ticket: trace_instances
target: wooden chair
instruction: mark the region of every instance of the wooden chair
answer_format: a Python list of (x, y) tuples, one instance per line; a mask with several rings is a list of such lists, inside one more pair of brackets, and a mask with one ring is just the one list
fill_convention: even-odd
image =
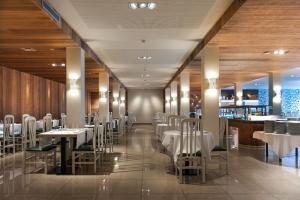
[(25, 124), (27, 133), (26, 133), (29, 137), (29, 147), (26, 148), (24, 152), (24, 173), (26, 173), (26, 168), (27, 164), (32, 164), (35, 166), (35, 170), (37, 165), (38, 164), (42, 164), (44, 165), (44, 169), (45, 175), (48, 171), (48, 168), (49, 160), (53, 159), (52, 160), (54, 169), (56, 166), (56, 146), (51, 144), (49, 140), (48, 144), (43, 145), (37, 144), (36, 131), (36, 119), (33, 117), (27, 117), (25, 121)]
[(101, 135), (103, 135), (104, 129), (102, 125), (95, 125), (95, 127), (93, 133), (93, 137), (92, 144), (84, 144), (80, 146), (77, 148), (73, 149), (72, 154), (72, 174), (76, 175), (75, 174), (76, 170), (76, 165), (93, 165), (94, 169), (94, 173), (96, 173), (97, 167), (97, 163), (98, 159), (100, 162), (100, 157), (103, 152), (101, 148)]
[[(201, 148), (204, 147), (203, 140), (203, 130), (201, 122), (201, 120), (199, 119), (189, 118), (191, 119), (186, 119), (182, 120), (181, 125), (181, 129), (180, 134), (181, 132), (180, 141), (180, 152), (177, 159), (176, 164), (176, 174), (177, 176), (177, 171), (178, 169), (180, 183), (184, 182), (183, 181), (183, 171), (186, 170), (193, 170), (193, 169), (197, 171), (198, 176), (201, 169), (202, 177), (202, 181), (205, 182), (205, 157), (200, 154), (202, 153), (197, 152), (196, 144), (196, 140), (200, 133), (201, 147)], [(183, 138), (186, 137), (185, 139)]]

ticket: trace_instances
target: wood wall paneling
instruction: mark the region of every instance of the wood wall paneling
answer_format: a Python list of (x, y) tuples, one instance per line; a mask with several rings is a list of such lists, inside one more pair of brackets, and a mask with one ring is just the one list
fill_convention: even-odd
[(6, 114), (13, 114), (17, 122), (21, 121), (22, 114), (26, 113), (36, 117), (38, 119), (40, 119), (48, 112), (52, 113), (54, 118), (60, 118), (60, 113), (65, 111), (65, 85), (61, 83), (39, 77), (4, 67), (0, 67), (0, 119), (2, 120)]

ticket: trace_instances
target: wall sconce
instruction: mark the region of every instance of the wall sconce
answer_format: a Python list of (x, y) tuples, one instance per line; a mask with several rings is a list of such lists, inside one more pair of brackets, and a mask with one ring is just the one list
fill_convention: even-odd
[(173, 95), (172, 97), (171, 104), (176, 104), (177, 102), (177, 96)]
[(70, 85), (69, 94), (72, 96), (78, 96), (79, 94), (79, 88), (77, 82), (79, 78), (79, 76), (75, 73), (71, 73), (69, 76), (69, 87)]
[(107, 102), (107, 97), (106, 92), (107, 94), (107, 89), (105, 88), (100, 88), (100, 102), (105, 103)]
[(275, 87), (274, 85), (273, 98), (273, 102), (278, 104), (281, 103), (281, 86), (277, 85)]
[(237, 94), (236, 99), (236, 104), (238, 105), (242, 105), (243, 102), (242, 95), (243, 97), (242, 92), (237, 92), (236, 96)]
[(188, 103), (189, 101), (189, 89), (185, 87), (183, 87), (182, 90), (182, 99), (181, 97), (182, 102)]
[(117, 105), (119, 102), (119, 96), (118, 95), (114, 95), (113, 99), (114, 98), (113, 104)]
[(217, 89), (217, 79), (215, 78), (209, 78), (207, 79), (208, 83), (208, 89), (205, 91), (208, 95), (213, 96), (217, 95), (218, 94)]
[(121, 97), (121, 101), (120, 105), (123, 106), (125, 106), (125, 97)]
[(166, 97), (165, 98), (166, 103), (170, 103), (170, 97), (168, 96)]
[(208, 81), (208, 89), (217, 89), (217, 79), (215, 78), (209, 78)]

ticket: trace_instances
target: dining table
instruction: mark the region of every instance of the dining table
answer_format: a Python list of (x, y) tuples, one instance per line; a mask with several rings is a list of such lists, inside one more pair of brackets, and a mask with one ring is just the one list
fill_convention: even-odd
[(66, 128), (62, 129), (57, 129), (46, 132), (41, 133), (37, 136), (40, 138), (45, 139), (53, 138), (58, 139), (60, 140), (61, 154), (61, 162), (60, 173), (63, 174), (68, 174), (67, 169), (67, 149), (66, 145), (67, 143), (67, 139), (73, 139), (73, 148), (76, 148), (88, 141), (87, 138), (91, 138), (91, 135), (93, 135), (93, 129), (89, 128)]
[[(180, 144), (181, 132), (177, 130), (167, 130), (169, 131), (164, 131), (163, 136), (162, 144), (171, 154), (174, 162), (176, 162), (177, 158), (177, 157), (180, 153)], [(197, 131), (196, 136), (196, 151), (201, 151), (202, 155), (203, 155), (207, 158), (211, 159), (211, 152), (215, 146), (213, 132), (203, 131), (203, 148), (201, 145), (201, 136), (200, 131)], [(184, 133), (183, 134), (183, 142), (184, 146), (183, 148), (183, 152), (185, 153), (189, 152), (186, 150), (190, 147), (187, 144), (188, 136), (188, 134)]]
[[(300, 147), (300, 133), (297, 135), (292, 135), (287, 133), (285, 134), (272, 133), (268, 133), (263, 131), (255, 131), (253, 134), (253, 138), (263, 141), (266, 145), (266, 151), (268, 150), (268, 145), (270, 145), (275, 154), (280, 158), (281, 158), (290, 153), (291, 151)], [(266, 152), (266, 157), (267, 155), (268, 157), (267, 152)]]

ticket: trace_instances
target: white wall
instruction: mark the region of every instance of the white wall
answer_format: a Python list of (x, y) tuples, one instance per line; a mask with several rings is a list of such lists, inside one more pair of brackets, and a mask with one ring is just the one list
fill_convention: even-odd
[(137, 119), (137, 123), (151, 123), (153, 117), (156, 112), (163, 112), (164, 94), (162, 89), (129, 89), (128, 92), (128, 111), (129, 113), (133, 113), (136, 117)]

